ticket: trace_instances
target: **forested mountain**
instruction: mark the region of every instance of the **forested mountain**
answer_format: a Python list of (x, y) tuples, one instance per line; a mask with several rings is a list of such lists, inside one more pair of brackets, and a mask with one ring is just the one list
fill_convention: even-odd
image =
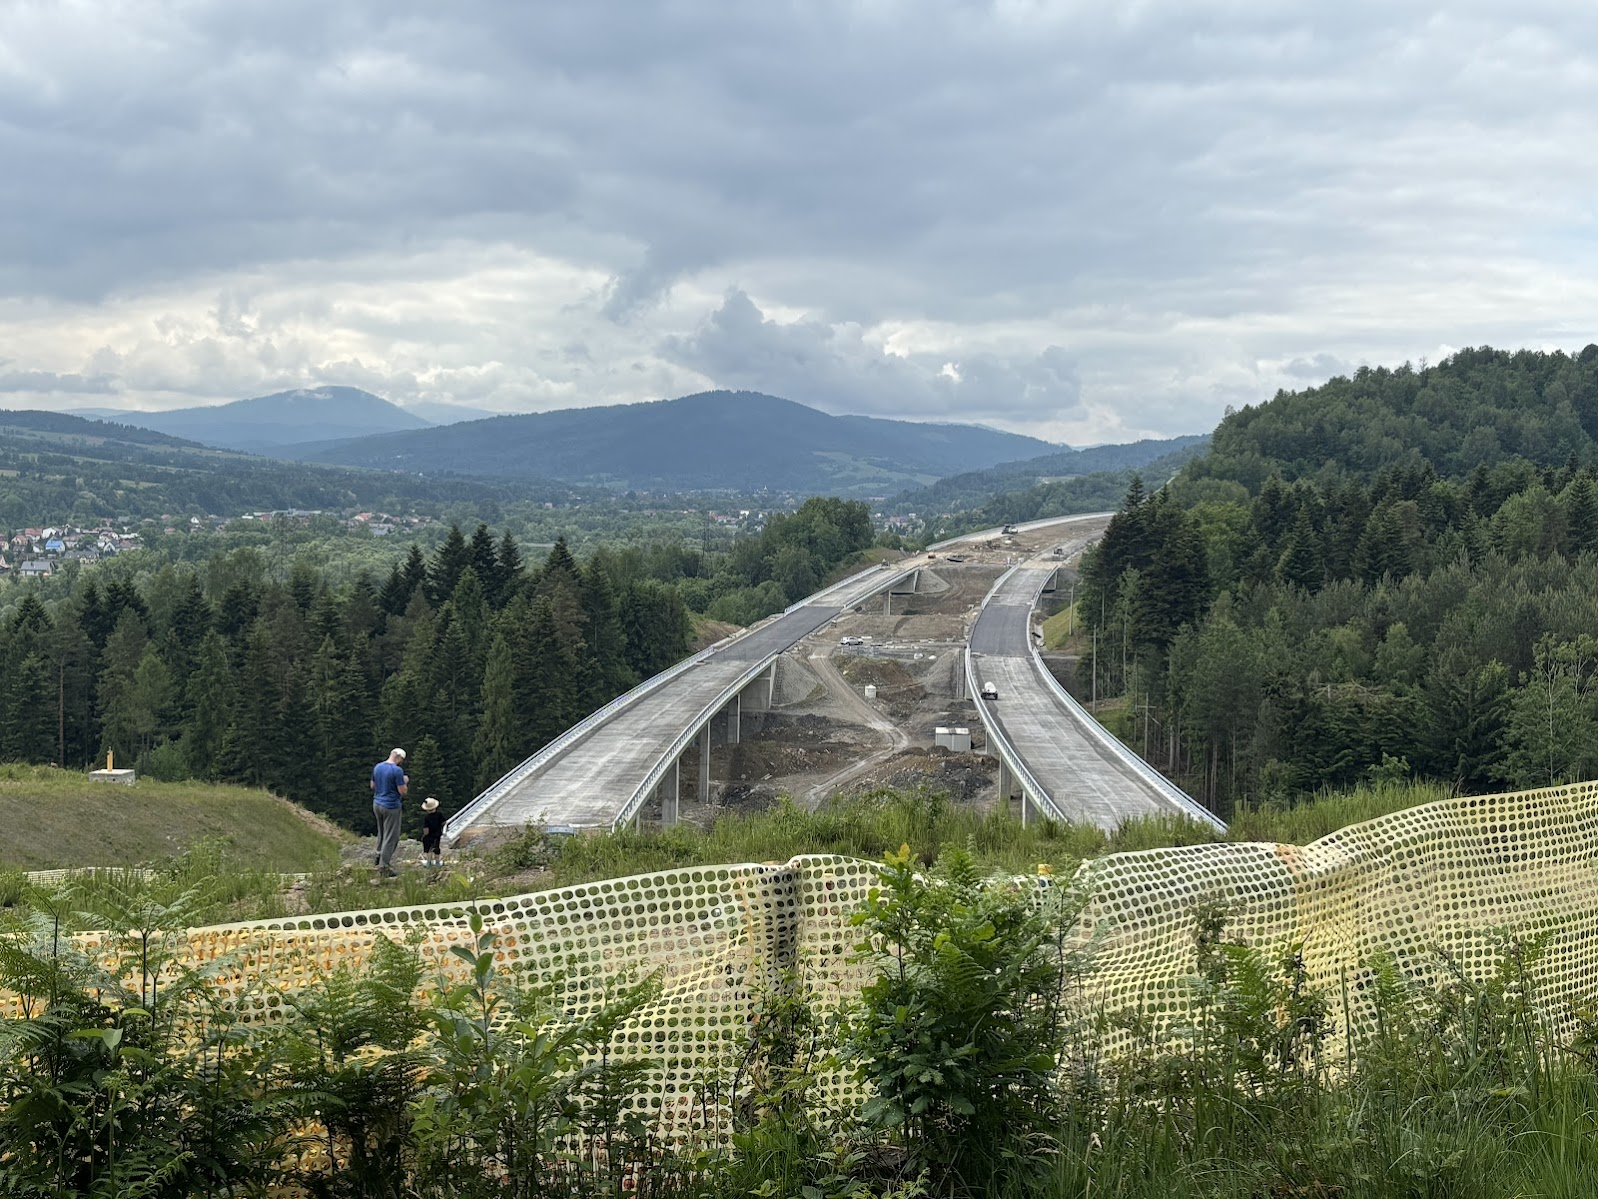
[(288, 444), (359, 437), (374, 433), (430, 428), (432, 423), (371, 393), (352, 387), (329, 386), (312, 389), (299, 389), (217, 405), (153, 412), (96, 410), (106, 418), (213, 446), (265, 454)]
[(719, 490), (870, 495), (1056, 448), (1043, 441), (970, 425), (927, 424), (853, 416), (835, 417), (798, 403), (756, 393), (711, 392), (666, 401), (501, 417), (418, 432), (388, 434), (299, 451), (309, 460), (403, 471), (521, 478), (534, 477), (647, 490)]
[[(1149, 468), (1159, 460), (1189, 461), (1209, 443), (1208, 433), (1056, 452), (946, 477), (931, 484), (901, 492), (883, 505), (887, 512), (947, 515), (980, 509), (1001, 494), (1023, 492), (1046, 484), (1064, 482), (1090, 475), (1109, 475)], [(1124, 493), (1129, 476), (1121, 478), (1117, 497)]]
[(1598, 346), (1577, 356), (1472, 350), (1424, 370), (1370, 371), (1234, 414), (1217, 431), (1212, 452), (1158, 495), (1133, 486), (1102, 544), (1085, 562), (1080, 616), (1096, 634), (1098, 694), (1129, 693), (1127, 733), (1147, 754), (1225, 812), (1238, 799), (1277, 802), (1372, 775), (1425, 775), (1469, 791), (1598, 777), (1598, 482), (1591, 467), (1598, 456), (1585, 424), (1598, 398)]
[[(58, 413), (0, 410), (0, 528), (67, 522), (86, 524), (102, 519), (127, 520), (171, 514), (183, 515), (232, 514), (254, 510), (368, 508), (402, 511), (419, 502), (439, 504), (457, 501), (487, 506), (506, 496), (505, 486), (464, 480), (419, 480), (414, 477), (280, 461), (208, 448), (154, 431)], [(572, 488), (527, 482), (515, 489), (525, 499), (554, 501), (570, 496)]]
[(1578, 356), (1531, 351), (1507, 352), (1484, 348), (1462, 350), (1435, 367), (1366, 368), (1301, 392), (1281, 393), (1270, 402), (1229, 414), (1213, 433), (1212, 453), (1192, 473), (1241, 482), (1253, 492), (1273, 473), (1288, 481), (1312, 477), (1323, 481), (1348, 474), (1367, 480), (1387, 466), (1428, 464), (1441, 477), (1452, 478), (1517, 457), (1538, 463), (1562, 463), (1573, 454), (1587, 464), (1598, 458), (1598, 345), (1588, 345)]

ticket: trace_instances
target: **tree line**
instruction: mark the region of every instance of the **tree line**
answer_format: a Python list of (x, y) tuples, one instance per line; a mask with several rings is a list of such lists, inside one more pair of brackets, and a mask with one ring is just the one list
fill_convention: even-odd
[[(1504, 413), (1494, 425), (1552, 462), (1516, 453), (1464, 468), (1448, 437), (1416, 427), (1413, 446), (1445, 449), (1401, 453), (1371, 470), (1350, 466), (1370, 428), (1296, 419), (1311, 411), (1297, 395), (1240, 415), (1230, 436), (1217, 432), (1213, 456), (1153, 496), (1134, 482), (1100, 546), (1085, 559), (1080, 593), (1082, 622), (1091, 632), (1082, 691), (1128, 698), (1117, 717), (1122, 735), (1223, 813), (1240, 799), (1287, 802), (1310, 791), (1381, 777), (1424, 776), (1470, 792), (1598, 777), (1598, 483), (1591, 466), (1598, 449), (1584, 434), (1537, 441), (1535, 414), (1552, 404), (1584, 418), (1586, 386), (1598, 377), (1598, 349), (1579, 357), (1470, 351), (1437, 367), (1364, 379), (1389, 418), (1404, 396), (1450, 396), (1461, 411)], [(1308, 470), (1331, 441), (1338, 456)]]
[(363, 571), (354, 577), (299, 559), (274, 577), (265, 557), (250, 549), (217, 554), (205, 562), (163, 561), (154, 553), (77, 573), (66, 592), (29, 583), (0, 626), (0, 759), (83, 767), (113, 751), (119, 762), (164, 779), (196, 778), (265, 787), (363, 832), (371, 825), (368, 771), (392, 745), (406, 747), (413, 795), (435, 795), (451, 811), (590, 712), (689, 653), (695, 633), (687, 599), (736, 624), (749, 624), (814, 590), (837, 565), (872, 542), (869, 509), (862, 503), (817, 497), (719, 554), (681, 544), (601, 546), (580, 564), (561, 538), (541, 562), (529, 567), (515, 538), (480, 524), (469, 538), (455, 525), (430, 556), (416, 546), (381, 579)]
[(450, 810), (590, 711), (689, 652), (691, 621), (675, 586), (631, 571), (613, 555), (597, 554), (581, 565), (559, 540), (541, 564), (528, 567), (515, 540), (480, 525), (469, 539), (456, 526), (429, 559), (417, 547), (380, 582), (365, 574), (339, 588), (301, 561), (281, 581), (267, 578), (254, 555), (227, 555), (204, 570), (169, 566), (134, 577), (86, 570), (70, 595), (50, 607), (26, 594), (0, 630), (1, 755), (10, 760), (84, 766), (114, 750), (118, 761), (167, 780), (192, 777), (266, 787), (361, 831), (371, 824), (367, 776), (373, 762), (393, 744), (407, 747), (413, 795), (435, 795)]

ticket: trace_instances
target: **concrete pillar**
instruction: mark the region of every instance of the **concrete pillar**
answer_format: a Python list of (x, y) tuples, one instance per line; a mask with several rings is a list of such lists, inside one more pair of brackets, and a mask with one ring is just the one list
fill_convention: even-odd
[(1031, 824), (1031, 819), (1033, 811), (1033, 805), (1028, 795), (1023, 791), (1020, 798), (1020, 818), (1022, 827), (1025, 828)]
[(660, 785), (661, 795), (662, 825), (669, 827), (678, 823), (680, 808), (680, 792), (679, 788), (680, 770), (680, 758), (673, 762), (667, 774), (663, 777)]
[(710, 797), (711, 741), (710, 721), (707, 721), (699, 736), (699, 749), (700, 753), (698, 791), (699, 803), (708, 804)]
[(777, 662), (773, 661), (770, 667), (750, 683), (738, 696), (740, 709), (746, 702), (752, 712), (768, 712), (774, 705), (774, 691)]
[(884, 605), (883, 614), (886, 616), (891, 616), (891, 609), (892, 591), (891, 587), (884, 592)]
[(1000, 755), (997, 788), (999, 798), (1007, 804), (1012, 792), (1012, 780), (1009, 768), (1004, 758)]
[(729, 746), (739, 744), (741, 739), (741, 721), (742, 699), (740, 694), (734, 696), (725, 710), (727, 714), (726, 721), (726, 742)]

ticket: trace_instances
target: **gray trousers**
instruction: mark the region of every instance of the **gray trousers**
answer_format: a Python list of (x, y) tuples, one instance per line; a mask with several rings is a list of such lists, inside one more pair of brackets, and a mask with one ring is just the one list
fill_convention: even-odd
[(400, 836), (402, 810), (398, 808), (386, 808), (374, 803), (373, 809), (377, 825), (377, 864), (380, 868), (391, 869), (393, 858), (397, 848)]

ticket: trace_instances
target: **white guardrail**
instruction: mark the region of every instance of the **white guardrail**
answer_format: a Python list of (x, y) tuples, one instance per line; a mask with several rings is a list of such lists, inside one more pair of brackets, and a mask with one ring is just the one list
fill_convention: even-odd
[[(1184, 814), (1224, 832), (1227, 826), (1218, 816), (1208, 810), (1168, 779), (1107, 729), (1061, 685), (1047, 667), (1035, 642), (1031, 641), (1029, 627), (1029, 641), (1034, 668), (1077, 726), (1104, 749)], [(1032, 604), (1034, 610), (1049, 576), (1044, 576)]]
[[(1049, 793), (1042, 787), (1008, 739), (997, 719), (990, 719), (981, 696), (974, 669), (973, 655), (968, 641), (964, 656), (967, 691), (977, 709), (991, 748), (996, 748), (999, 756), (1020, 782), (1023, 790), (1048, 818), (1063, 823), (1068, 822)], [(983, 608), (996, 589), (1017, 569), (1013, 567), (1002, 575), (984, 599)]]
[[(640, 701), (667, 683), (774, 620), (774, 615), (713, 644), (653, 676), (621, 695), (572, 726), (492, 784), (446, 821), (443, 835), (447, 844), (453, 844), (466, 829), (505, 795), (559, 756), (579, 743), (616, 715)], [(816, 601), (836, 591), (861, 582), (897, 564), (879, 563), (828, 587), (787, 608), (781, 615), (786, 615), (801, 607), (814, 605)], [(665, 766), (664, 760), (651, 775), (650, 790), (663, 774)], [(636, 810), (638, 794), (648, 795), (648, 790), (640, 789), (628, 806)], [(618, 825), (633, 814), (629, 812), (614, 822)], [(769, 663), (769, 658), (751, 676), (759, 674)], [(907, 574), (920, 563), (915, 563), (901, 572)], [(690, 731), (697, 731), (697, 722)]]

